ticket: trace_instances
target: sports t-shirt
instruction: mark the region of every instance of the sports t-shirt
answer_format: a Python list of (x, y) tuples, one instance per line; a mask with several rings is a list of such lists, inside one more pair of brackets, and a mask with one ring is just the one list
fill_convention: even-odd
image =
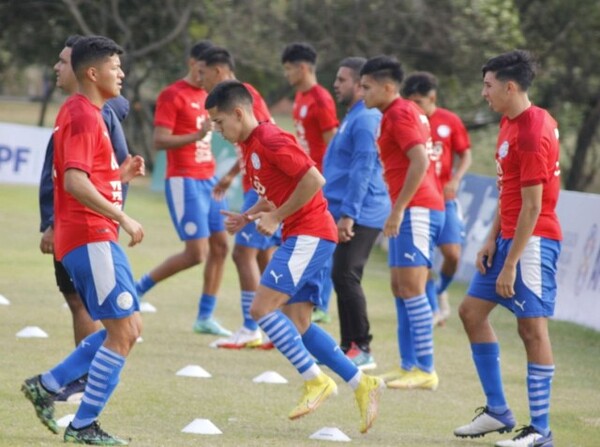
[[(470, 148), (470, 140), (466, 129), (461, 119), (455, 113), (443, 108), (437, 107), (433, 114), (429, 118), (432, 141), (432, 150), (430, 154), (430, 158), (442, 189), (449, 182), (452, 177), (453, 161), (455, 154), (461, 154)], [(448, 197), (445, 199), (453, 199), (456, 197)]]
[(335, 103), (331, 95), (325, 88), (318, 84), (304, 92), (296, 92), (293, 108), (293, 117), (296, 130), (296, 135), (300, 144), (315, 162), (318, 169), (322, 173), (322, 163), (327, 145), (323, 137), (323, 133), (332, 130), (338, 126)]
[[(208, 114), (204, 106), (207, 95), (206, 90), (193, 86), (184, 80), (179, 80), (165, 88), (160, 94), (157, 101), (154, 121), (154, 125), (170, 129), (174, 135), (182, 135), (194, 133), (201, 129), (204, 121), (209, 119)], [(215, 174), (215, 162), (210, 145), (212, 132), (209, 132), (203, 139), (175, 148), (166, 150), (167, 155), (166, 178), (177, 177), (186, 177), (200, 180), (212, 178)]]
[(66, 254), (76, 248), (89, 243), (104, 241), (117, 241), (117, 223), (110, 219), (84, 206), (64, 189), (65, 172), (69, 169), (77, 169), (86, 173), (93, 186), (98, 190), (101, 195), (120, 209), (122, 205), (122, 190), (119, 167), (112, 146), (107, 128), (102, 117), (101, 110), (90, 102), (86, 97), (80, 94), (73, 94), (62, 106), (56, 119), (53, 136), (54, 142), (54, 177), (55, 229), (55, 256), (60, 262)]
[(556, 122), (547, 111), (536, 106), (532, 106), (513, 119), (504, 116), (500, 123), (500, 129), (497, 141), (496, 160), (499, 189), (501, 236), (508, 239), (514, 238), (518, 217), (522, 207), (521, 188), (542, 184), (543, 188), (541, 211), (532, 235), (557, 240), (562, 240), (562, 233), (555, 209), (558, 199), (560, 187), (559, 146), (559, 135)]
[[(384, 175), (392, 202), (394, 204), (404, 184), (410, 161), (406, 153), (415, 146), (421, 144), (429, 151), (431, 140), (428, 120), (419, 107), (411, 101), (399, 97), (392, 102), (383, 113), (379, 134), (377, 141), (384, 170)], [(436, 178), (434, 169), (431, 163), (421, 183), (407, 207), (421, 207), (444, 211), (444, 200)]]
[[(244, 143), (240, 143), (248, 175), (252, 182), (253, 187), (261, 197), (273, 203), (276, 207), (280, 207), (290, 196), (296, 188), (298, 183), (310, 168), (315, 164), (302, 149), (298, 144), (294, 136), (280, 129), (270, 122), (263, 122), (258, 125)], [(327, 203), (320, 189), (304, 206), (283, 221), (282, 232), (283, 241), (292, 236), (306, 235), (337, 242), (337, 228), (333, 219), (327, 208)]]

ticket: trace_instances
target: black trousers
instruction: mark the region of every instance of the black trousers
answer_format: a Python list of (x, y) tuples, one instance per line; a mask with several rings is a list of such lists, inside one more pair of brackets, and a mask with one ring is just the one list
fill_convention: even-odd
[(367, 311), (366, 298), (361, 284), (364, 268), (380, 230), (354, 224), (353, 230), (356, 235), (348, 242), (338, 244), (333, 256), (332, 278), (337, 298), (341, 337), (340, 345), (342, 349), (347, 350), (353, 342), (362, 348), (368, 350), (371, 339), (370, 328)]

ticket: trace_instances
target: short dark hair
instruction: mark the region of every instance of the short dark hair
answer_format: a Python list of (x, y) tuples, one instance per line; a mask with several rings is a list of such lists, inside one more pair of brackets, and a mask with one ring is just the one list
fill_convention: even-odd
[(78, 41), (84, 37), (84, 36), (77, 34), (73, 34), (75, 35), (70, 35), (65, 41), (64, 46), (68, 48), (73, 48), (73, 47)]
[(96, 62), (116, 54), (119, 55), (123, 54), (123, 49), (111, 39), (103, 36), (86, 36), (88, 37), (83, 37), (76, 42), (72, 50), (71, 63), (74, 73), (79, 77), (78, 72), (82, 69)]
[(201, 54), (210, 48), (214, 46), (212, 42), (208, 39), (204, 39), (197, 42), (191, 47), (189, 54), (189, 56), (197, 60), (199, 60)]
[(509, 52), (499, 55), (488, 60), (482, 68), (482, 74), (484, 77), (487, 72), (493, 72), (498, 80), (505, 81), (511, 80), (517, 82), (523, 91), (527, 91), (532, 82), (535, 77), (536, 68), (536, 64), (533, 57), (528, 51), (522, 50), (514, 50)]
[(252, 96), (246, 87), (240, 82), (236, 80), (229, 80), (218, 83), (205, 100), (205, 109), (210, 109), (216, 107), (221, 111), (229, 112), (237, 106), (246, 106), (252, 109), (253, 100)]
[(402, 89), (402, 95), (407, 98), (414, 94), (418, 94), (424, 96), (428, 94), (432, 91), (438, 89), (438, 80), (431, 72), (420, 71), (422, 72), (415, 72), (409, 75), (404, 81)]
[(347, 57), (342, 60), (339, 65), (340, 68), (343, 67), (349, 68), (353, 73), (352, 77), (356, 81), (358, 81), (360, 77), (360, 73), (367, 60), (366, 58), (360, 57)]
[(389, 79), (400, 85), (402, 82), (404, 74), (400, 62), (394, 57), (384, 55), (380, 55), (372, 58), (367, 61), (361, 70), (360, 75), (368, 75), (374, 78), (378, 81), (385, 79)]
[(300, 62), (307, 62), (311, 64), (316, 64), (317, 58), (317, 53), (313, 46), (308, 43), (302, 42), (295, 42), (287, 45), (284, 49), (282, 53), (281, 60), (282, 65), (287, 62), (293, 63)]
[(235, 71), (235, 64), (234, 59), (230, 52), (226, 49), (222, 47), (214, 46), (205, 51), (199, 56), (198, 60), (204, 62), (208, 66), (220, 65), (224, 65), (228, 66), (230, 70)]

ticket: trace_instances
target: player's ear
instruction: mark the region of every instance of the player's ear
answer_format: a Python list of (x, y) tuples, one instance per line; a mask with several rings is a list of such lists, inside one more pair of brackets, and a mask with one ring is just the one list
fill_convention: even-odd
[(239, 122), (240, 121), (241, 121), (244, 115), (244, 111), (242, 107), (242, 106), (239, 105), (235, 107), (233, 111), (235, 116)]

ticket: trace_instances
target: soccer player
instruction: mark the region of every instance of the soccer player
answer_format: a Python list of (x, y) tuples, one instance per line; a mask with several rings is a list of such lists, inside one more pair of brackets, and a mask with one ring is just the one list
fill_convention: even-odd
[(341, 61), (334, 84), (335, 95), (339, 103), (349, 110), (329, 145), (324, 159), (323, 174), (327, 182), (323, 190), (329, 209), (337, 223), (339, 243), (333, 255), (332, 278), (337, 297), (341, 339), (340, 347), (359, 368), (364, 370), (376, 368), (376, 364), (370, 350), (371, 335), (365, 295), (361, 283), (364, 268), (374, 244), (390, 211), (390, 201), (382, 176), (382, 168), (376, 146), (376, 134), (382, 115), (377, 109), (366, 109), (360, 86), (360, 71), (367, 59), (356, 57), (350, 57)]
[[(327, 145), (331, 140), (337, 129), (338, 124), (335, 103), (330, 93), (317, 82), (316, 69), (317, 54), (314, 48), (308, 43), (291, 43), (284, 48), (281, 58), (285, 76), (288, 82), (296, 91), (293, 108), (293, 117), (296, 130), (296, 135), (300, 144), (315, 162), (318, 170), (322, 173), (322, 164)], [(313, 316), (313, 321), (327, 323), (331, 320), (328, 310), (333, 285), (331, 279), (331, 261), (329, 263), (323, 290), (322, 305), (316, 307)]]
[[(54, 254), (54, 186), (52, 176), (52, 169), (54, 149), (54, 140), (52, 136), (48, 143), (40, 181), (39, 202), (41, 219), (40, 230), (43, 234), (40, 243), (40, 250), (45, 254)], [(67, 303), (72, 315), (75, 346), (79, 344), (83, 339), (101, 328), (100, 323), (92, 320), (63, 265), (53, 256), (54, 269), (57, 285)], [(124, 162), (129, 152), (120, 122), (127, 116), (129, 109), (129, 103), (123, 96), (108, 100), (102, 109), (102, 114), (108, 130), (117, 161), (120, 164)], [(71, 54), (73, 45), (82, 37), (78, 35), (72, 35), (67, 38), (64, 46), (59, 55), (59, 59), (54, 67), (57, 77), (56, 85), (66, 93), (70, 95), (77, 91), (77, 81), (71, 65)], [(75, 395), (80, 395), (84, 391), (86, 383), (86, 375), (67, 385), (56, 397), (55, 401), (67, 401)], [(126, 185), (122, 184), (125, 192)], [(123, 201), (126, 196), (123, 192)]]
[(384, 173), (392, 204), (392, 209), (384, 225), (384, 235), (389, 237), (389, 264), (391, 272), (391, 286), (395, 299), (398, 323), (398, 338), (402, 365), (381, 376), (390, 388), (414, 388), (436, 390), (439, 380), (434, 367), (433, 328), (432, 311), (425, 294), (425, 287), (431, 262), (434, 245), (443, 226), (444, 214), (444, 202), (433, 169), (429, 164), (428, 151), (431, 141), (427, 118), (414, 102), (403, 99), (399, 92), (403, 77), (402, 67), (396, 59), (386, 56), (379, 56), (368, 60), (361, 70), (361, 81), (366, 107), (379, 109), (383, 114), (378, 142)]
[(500, 125), (495, 156), (498, 176), (499, 198), (498, 211), (488, 238), (477, 256), (477, 270), (459, 310), (459, 314), (470, 342), (474, 362), (487, 401), (486, 405), (470, 423), (455, 430), (454, 435), (462, 437), (479, 437), (491, 432), (510, 432), (516, 424), (504, 394), (499, 361), (500, 352), (497, 338), (488, 317), (498, 303), (513, 312), (517, 318), (518, 332), (524, 344), (527, 357), (527, 388), (531, 421), (512, 439), (495, 443), (498, 447), (541, 446), (554, 446), (549, 424), (550, 391), (555, 368), (548, 330), (548, 318), (553, 315), (557, 288), (556, 281), (557, 262), (560, 251), (561, 229), (555, 210), (560, 188), (559, 147), (557, 123), (547, 111), (531, 104), (527, 91), (535, 76), (535, 63), (527, 51), (515, 50), (489, 59), (482, 69), (483, 83), (482, 95), (492, 110), (503, 115)]
[[(269, 261), (276, 245), (280, 238), (280, 230), (272, 237), (264, 236), (257, 231), (255, 222), (250, 222), (236, 234), (232, 257), (237, 269), (241, 292), (241, 307), (243, 319), (242, 327), (235, 332), (229, 337), (221, 338), (212, 343), (210, 346), (231, 349), (239, 349), (247, 347), (258, 347), (263, 345), (263, 337), (257, 324), (250, 315), (250, 307), (260, 280), (260, 275)], [(198, 59), (198, 71), (203, 88), (210, 93), (218, 83), (228, 80), (235, 80), (235, 63), (232, 55), (227, 49), (219, 47), (213, 47), (201, 53)], [(259, 92), (249, 84), (243, 83), (253, 97), (253, 112), (259, 122), (272, 120), (268, 107)], [(212, 193), (219, 199), (225, 195), (226, 191), (237, 174), (242, 170), (240, 165), (243, 161), (240, 155), (240, 162), (234, 164), (227, 174), (222, 177), (214, 188)], [(244, 193), (244, 201), (242, 207), (243, 213), (257, 202), (258, 196), (252, 187), (248, 176), (244, 173), (242, 181)], [(240, 151), (236, 145), (236, 151)]]
[(165, 184), (165, 193), (171, 218), (179, 237), (184, 243), (184, 250), (169, 257), (139, 280), (136, 286), (140, 297), (158, 283), (179, 272), (205, 262), (203, 290), (199, 300), (197, 317), (193, 328), (195, 332), (215, 335), (228, 336), (232, 333), (220, 325), (213, 315), (216, 304), (216, 297), (223, 275), (228, 246), (227, 236), (220, 210), (226, 208), (225, 200), (213, 200), (210, 193), (217, 182), (215, 175), (215, 160), (211, 151), (211, 126), (204, 107), (206, 92), (201, 86), (197, 67), (199, 55), (213, 44), (207, 41), (200, 41), (191, 48), (188, 60), (188, 72), (185, 77), (168, 86), (160, 94), (156, 103), (154, 141), (156, 149), (167, 151), (167, 164)]
[(243, 214), (227, 212), (226, 226), (230, 233), (235, 233), (251, 221), (257, 222), (258, 231), (270, 237), (282, 223), (283, 243), (276, 251), (264, 272), (251, 307), (251, 314), (276, 347), (290, 362), (304, 378), (304, 393), (298, 404), (288, 415), (293, 420), (312, 412), (337, 390), (335, 382), (321, 371), (313, 356), (339, 375), (354, 389), (361, 416), (360, 432), (366, 433), (377, 415), (379, 398), (383, 382), (379, 379), (365, 375), (344, 355), (331, 336), (311, 321), (312, 308), (320, 301), (320, 292), (325, 262), (332, 256), (337, 240), (337, 231), (321, 191), (325, 180), (293, 136), (283, 131), (270, 122), (258, 122), (252, 111), (252, 96), (244, 85), (236, 81), (228, 81), (218, 85), (207, 97), (206, 107), (216, 128), (230, 142), (240, 144), (248, 176), (260, 197), (259, 201)]
[(111, 40), (100, 36), (82, 37), (73, 47), (71, 57), (72, 66), (78, 82), (78, 93), (71, 96), (61, 108), (56, 120), (54, 135), (54, 152), (55, 255), (67, 270), (92, 319), (101, 321), (104, 328), (86, 337), (68, 357), (49, 371), (26, 380), (21, 389), (32, 403), (41, 422), (54, 433), (59, 433), (54, 416), (53, 396), (67, 384), (88, 372), (89, 377), (81, 403), (74, 418), (65, 431), (64, 438), (66, 442), (97, 445), (128, 445), (127, 441), (107, 434), (100, 428), (97, 419), (118, 383), (125, 360), (140, 334), (142, 325), (134, 282), (126, 255), (117, 242), (118, 225), (131, 237), (129, 245), (134, 246), (142, 241), (144, 234), (142, 226), (122, 211), (122, 183), (144, 173), (144, 163), (142, 157), (129, 158), (119, 167), (100, 111), (107, 99), (118, 96), (124, 76), (120, 64), (121, 48)]
[(471, 164), (471, 153), (469, 136), (460, 117), (447, 109), (437, 106), (437, 98), (438, 82), (434, 75), (428, 72), (417, 72), (408, 76), (403, 83), (402, 92), (404, 97), (417, 103), (429, 118), (433, 146), (430, 158), (443, 191), (445, 203), (445, 222), (437, 243), (443, 258), (439, 275), (439, 285), (435, 285), (433, 279), (427, 281), (427, 295), (438, 324), (443, 324), (450, 314), (448, 295), (446, 290), (458, 268), (464, 236), (464, 225), (456, 196), (461, 180)]

